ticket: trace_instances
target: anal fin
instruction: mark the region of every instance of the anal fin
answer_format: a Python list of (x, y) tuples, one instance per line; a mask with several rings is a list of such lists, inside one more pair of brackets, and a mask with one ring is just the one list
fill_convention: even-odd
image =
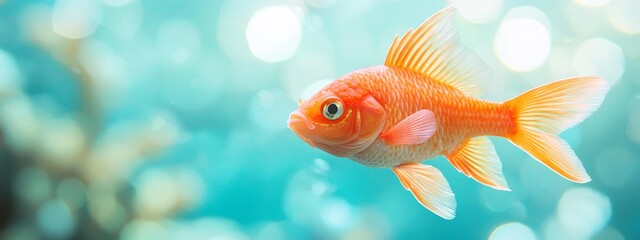
[(482, 136), (480, 137), (475, 137), (467, 140), (454, 151), (446, 156), (449, 161), (457, 170), (483, 184), (499, 190), (510, 191), (502, 172), (502, 168), (500, 160), (496, 153), (493, 145), (487, 137)]
[(443, 218), (448, 219), (453, 219), (455, 216), (456, 203), (455, 196), (450, 187), (447, 181), (439, 170), (431, 166), (415, 163), (405, 163), (392, 168), (403, 186), (412, 193), (415, 198), (426, 208)]

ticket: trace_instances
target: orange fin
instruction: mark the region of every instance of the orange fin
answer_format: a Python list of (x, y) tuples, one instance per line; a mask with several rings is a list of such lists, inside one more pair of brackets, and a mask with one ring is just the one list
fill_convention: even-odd
[(609, 88), (605, 80), (595, 77), (576, 77), (547, 84), (529, 91), (504, 103), (515, 113), (516, 128), (512, 134), (505, 136), (537, 160), (562, 176), (572, 181), (582, 183), (587, 182), (591, 180), (579, 159), (569, 145), (556, 135), (566, 129), (576, 125), (586, 118), (600, 106)]
[(492, 78), (490, 72), (481, 59), (460, 44), (458, 35), (453, 25), (456, 9), (450, 6), (433, 15), (414, 31), (411, 29), (401, 37), (396, 36), (388, 51), (385, 62), (385, 66), (407, 69), (424, 74), (435, 80), (460, 90), (464, 93), (470, 95), (478, 95), (485, 89), (482, 85)]
[(449, 219), (453, 219), (455, 216), (456, 203), (455, 196), (450, 187), (447, 181), (439, 170), (431, 166), (414, 163), (400, 164), (392, 169), (397, 176), (404, 188), (410, 191), (414, 196), (423, 206), (442, 218)]
[(466, 140), (459, 148), (446, 156), (446, 157), (457, 170), (483, 184), (494, 188), (500, 190), (510, 191), (502, 172), (502, 168), (500, 160), (496, 153), (493, 145), (487, 137), (481, 136), (483, 137), (477, 137)]
[(418, 111), (404, 119), (384, 133), (379, 136), (387, 145), (408, 145), (419, 144), (424, 142), (431, 138), (437, 129), (437, 124), (434, 113), (432, 111), (423, 109)]

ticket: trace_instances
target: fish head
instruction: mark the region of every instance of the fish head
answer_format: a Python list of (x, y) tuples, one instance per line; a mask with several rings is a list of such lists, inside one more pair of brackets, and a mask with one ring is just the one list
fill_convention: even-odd
[(386, 111), (371, 95), (345, 94), (334, 90), (330, 87), (326, 87), (307, 100), (299, 103), (299, 108), (291, 113), (288, 122), (288, 127), (311, 146), (319, 148), (333, 155), (341, 157), (347, 157), (363, 151), (376, 140), (386, 122)]

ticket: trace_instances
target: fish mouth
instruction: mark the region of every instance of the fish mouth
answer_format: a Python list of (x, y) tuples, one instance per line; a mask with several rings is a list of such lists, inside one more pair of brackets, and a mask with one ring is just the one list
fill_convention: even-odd
[(301, 112), (296, 110), (290, 114), (289, 118), (287, 122), (288, 128), (292, 130), (295, 133), (303, 140), (313, 147), (315, 147), (315, 144), (308, 138), (303, 134), (305, 130), (307, 131), (315, 129), (315, 125), (302, 113)]

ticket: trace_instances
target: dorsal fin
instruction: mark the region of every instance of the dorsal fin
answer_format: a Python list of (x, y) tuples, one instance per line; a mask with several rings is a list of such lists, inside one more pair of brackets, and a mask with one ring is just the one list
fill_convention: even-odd
[(435, 14), (428, 19), (414, 31), (411, 29), (401, 37), (396, 36), (388, 51), (385, 66), (402, 68), (425, 74), (432, 79), (456, 88), (469, 95), (477, 95), (483, 91), (482, 83), (488, 81), (491, 77), (490, 73), (482, 61), (474, 54), (462, 46), (459, 41), (459, 37), (453, 25), (456, 10), (452, 5)]

